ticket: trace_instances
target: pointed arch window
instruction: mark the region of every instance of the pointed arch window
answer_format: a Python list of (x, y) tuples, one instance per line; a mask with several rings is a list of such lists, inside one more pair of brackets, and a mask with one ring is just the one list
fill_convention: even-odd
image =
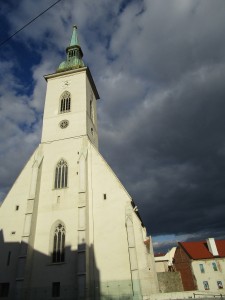
[(63, 224), (59, 223), (55, 229), (54, 232), (53, 244), (52, 261), (54, 263), (64, 262), (65, 260), (65, 237), (66, 233), (65, 228)]
[(68, 166), (66, 161), (62, 159), (58, 162), (58, 163), (56, 167), (55, 174), (55, 181), (54, 185), (55, 189), (59, 189), (68, 187), (67, 186), (68, 180)]
[(61, 95), (60, 100), (60, 113), (65, 113), (70, 111), (71, 105), (71, 96), (69, 92), (67, 91), (66, 91)]

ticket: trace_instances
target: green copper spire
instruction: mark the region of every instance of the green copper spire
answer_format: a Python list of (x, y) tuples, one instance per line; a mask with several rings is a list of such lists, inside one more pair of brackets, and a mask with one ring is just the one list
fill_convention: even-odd
[(70, 46), (76, 46), (74, 45), (81, 46), (79, 44), (77, 32), (77, 27), (75, 24), (73, 27), (72, 37), (71, 38)]
[(77, 32), (77, 26), (74, 25), (71, 39), (70, 44), (66, 49), (67, 57), (66, 61), (63, 61), (59, 66), (57, 70), (57, 72), (60, 72), (69, 70), (74, 69), (81, 68), (85, 66), (83, 60), (82, 61), (83, 54), (82, 50), (79, 44)]

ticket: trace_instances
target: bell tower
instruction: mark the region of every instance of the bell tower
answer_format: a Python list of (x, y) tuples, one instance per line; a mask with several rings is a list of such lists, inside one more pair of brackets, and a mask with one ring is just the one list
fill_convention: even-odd
[(66, 60), (61, 63), (55, 73), (45, 76), (47, 83), (46, 99), (44, 112), (42, 136), (42, 143), (47, 143), (59, 140), (71, 138), (77, 138), (87, 136), (94, 145), (98, 148), (98, 133), (97, 124), (96, 101), (99, 97), (98, 93), (89, 69), (85, 65), (82, 59), (83, 53), (78, 40), (77, 31), (77, 27), (74, 25), (70, 44), (66, 49)]

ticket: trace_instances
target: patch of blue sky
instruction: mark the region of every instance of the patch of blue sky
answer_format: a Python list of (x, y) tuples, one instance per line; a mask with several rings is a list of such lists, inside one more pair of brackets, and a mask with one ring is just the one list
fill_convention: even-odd
[(174, 234), (171, 234), (167, 235), (163, 235), (153, 236), (153, 241), (156, 242), (161, 242), (159, 243), (167, 241), (176, 240), (176, 235)]
[(122, 13), (128, 5), (132, 2), (134, 1), (132, 0), (125, 0), (121, 2), (119, 10), (119, 13)]
[(0, 23), (1, 28), (0, 33), (0, 44), (1, 44), (8, 38), (9, 38), (8, 34), (9, 28), (9, 23), (5, 17), (3, 16), (1, 16), (2, 19)]
[(36, 125), (38, 121), (36, 117), (36, 119), (35, 122), (34, 122), (30, 124), (29, 124), (25, 122), (19, 124), (19, 128), (24, 132), (26, 133), (30, 133), (34, 132), (35, 125)]
[(169, 251), (172, 248), (177, 246), (177, 242), (180, 240), (178, 240), (176, 235), (174, 234), (170, 234), (166, 235), (162, 235), (154, 236), (152, 237), (153, 241), (154, 252), (157, 253), (165, 253)]
[[(0, 49), (0, 53), (6, 49), (8, 52), (3, 55), (3, 60), (10, 60), (14, 63), (14, 67), (12, 69), (12, 73), (19, 83), (16, 87), (16, 94), (21, 95), (25, 94), (29, 96), (32, 94), (34, 86), (32, 75), (32, 69), (34, 65), (39, 65), (41, 57), (38, 53), (31, 50), (31, 47), (27, 47), (21, 42), (11, 40), (7, 43), (11, 43), (9, 45), (5, 45)], [(5, 47), (5, 49), (2, 48)]]

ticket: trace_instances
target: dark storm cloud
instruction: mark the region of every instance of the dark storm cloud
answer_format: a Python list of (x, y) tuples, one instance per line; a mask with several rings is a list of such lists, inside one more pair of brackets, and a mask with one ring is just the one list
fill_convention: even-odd
[(146, 225), (154, 234), (175, 233), (190, 233), (200, 231), (217, 231), (225, 226), (224, 212), (225, 208), (225, 180), (224, 176), (225, 168), (225, 121), (224, 117), (225, 107), (225, 92), (224, 81), (225, 65), (220, 64), (188, 75), (172, 89), (161, 95), (151, 102), (150, 99), (146, 99), (145, 104), (134, 112), (133, 116), (126, 118), (116, 125), (118, 132), (114, 133), (121, 138), (116, 145), (109, 137), (104, 145), (104, 153), (111, 162), (120, 176), (140, 207)]
[[(225, 23), (224, 19), (225, 5), (223, 1), (212, 2), (208, 1), (149, 1), (144, 3), (144, 11), (140, 14), (134, 14), (138, 11), (135, 5), (129, 7), (121, 20), (120, 27), (112, 40), (111, 49), (118, 59), (111, 68), (114, 73), (113, 82), (108, 81), (108, 90), (112, 92), (107, 96), (103, 87), (103, 98), (106, 98), (105, 110), (108, 118), (104, 118), (100, 127), (100, 144), (104, 155), (127, 188), (138, 205), (148, 231), (153, 235), (174, 234), (197, 238), (211, 236), (224, 237), (225, 221), (224, 217), (225, 205), (225, 122), (224, 118), (225, 108), (225, 87), (224, 83), (225, 67), (225, 41), (223, 37)], [(127, 22), (133, 18), (133, 22)]]

